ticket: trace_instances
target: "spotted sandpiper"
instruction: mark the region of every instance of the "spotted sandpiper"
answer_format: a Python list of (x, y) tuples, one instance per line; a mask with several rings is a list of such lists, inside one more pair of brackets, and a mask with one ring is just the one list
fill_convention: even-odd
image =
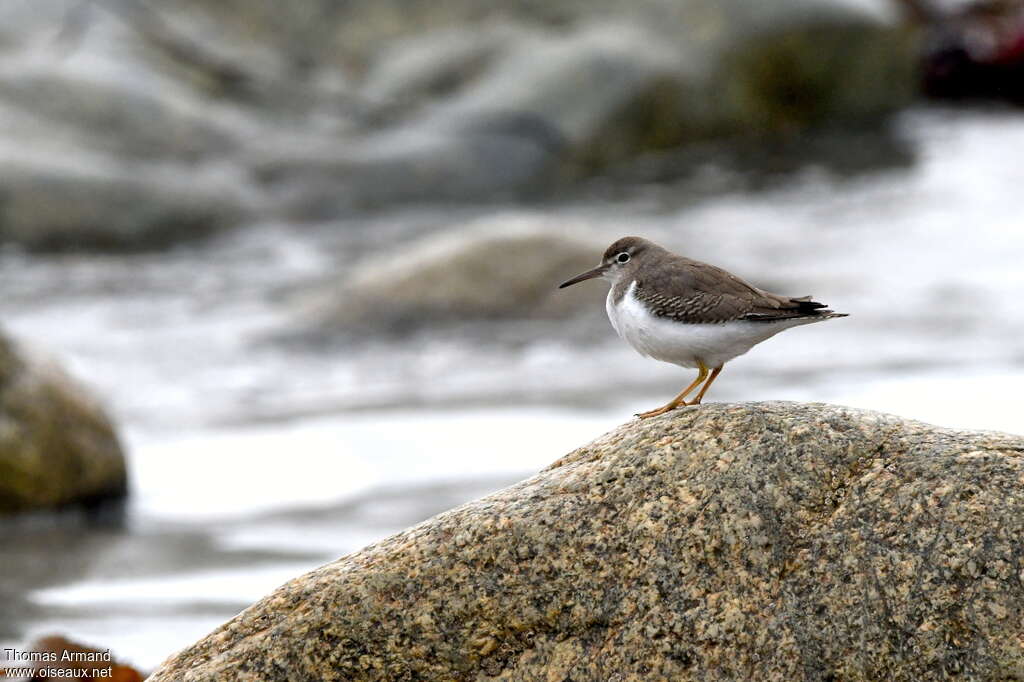
[[(665, 406), (636, 415), (642, 418), (654, 417), (681, 406), (698, 405), (727, 362), (747, 352), (757, 344), (788, 328), (845, 316), (806, 296), (798, 298), (776, 295), (757, 288), (721, 268), (674, 254), (642, 237), (628, 236), (615, 241), (605, 252), (599, 265), (562, 283), (560, 289), (598, 276), (612, 283), (606, 302), (607, 314), (616, 332), (643, 356), (698, 370), (697, 378)], [(691, 402), (684, 399), (699, 386), (700, 390)]]

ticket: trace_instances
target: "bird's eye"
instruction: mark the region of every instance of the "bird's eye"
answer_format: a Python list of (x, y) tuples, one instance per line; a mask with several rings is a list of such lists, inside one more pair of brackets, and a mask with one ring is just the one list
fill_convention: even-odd
[(630, 260), (630, 256), (627, 252), (622, 252), (616, 257), (616, 261), (621, 264), (628, 262)]

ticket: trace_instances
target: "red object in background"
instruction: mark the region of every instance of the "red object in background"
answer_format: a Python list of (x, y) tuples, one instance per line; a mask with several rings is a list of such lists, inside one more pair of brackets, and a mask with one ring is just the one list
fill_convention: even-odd
[(946, 99), (996, 99), (1024, 104), (1024, 2), (1004, 0), (974, 3), (955, 15), (933, 18), (930, 37), (922, 61), (923, 89), (928, 96)]

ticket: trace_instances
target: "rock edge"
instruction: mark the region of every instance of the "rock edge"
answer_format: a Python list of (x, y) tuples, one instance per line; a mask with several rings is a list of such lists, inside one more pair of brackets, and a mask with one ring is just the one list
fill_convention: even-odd
[(171, 657), (150, 680), (571, 680), (698, 679), (832, 680), (1014, 679), (1024, 676), (1024, 515), (1024, 437), (995, 433), (954, 431), (878, 413), (827, 405), (774, 403), (706, 404), (642, 422), (632, 421), (571, 453), (526, 481), (448, 512), (289, 582), (196, 644)]

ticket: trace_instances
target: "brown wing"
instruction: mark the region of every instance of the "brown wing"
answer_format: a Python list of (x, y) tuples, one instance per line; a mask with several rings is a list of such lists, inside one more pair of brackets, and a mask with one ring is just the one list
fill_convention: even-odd
[(654, 271), (658, 273), (655, 278), (637, 279), (636, 297), (644, 303), (654, 315), (688, 323), (717, 323), (736, 320), (769, 321), (816, 316), (829, 312), (824, 304), (813, 301), (809, 297), (791, 298), (775, 295), (756, 288), (728, 272), (715, 266), (674, 256), (671, 261), (663, 261)]

